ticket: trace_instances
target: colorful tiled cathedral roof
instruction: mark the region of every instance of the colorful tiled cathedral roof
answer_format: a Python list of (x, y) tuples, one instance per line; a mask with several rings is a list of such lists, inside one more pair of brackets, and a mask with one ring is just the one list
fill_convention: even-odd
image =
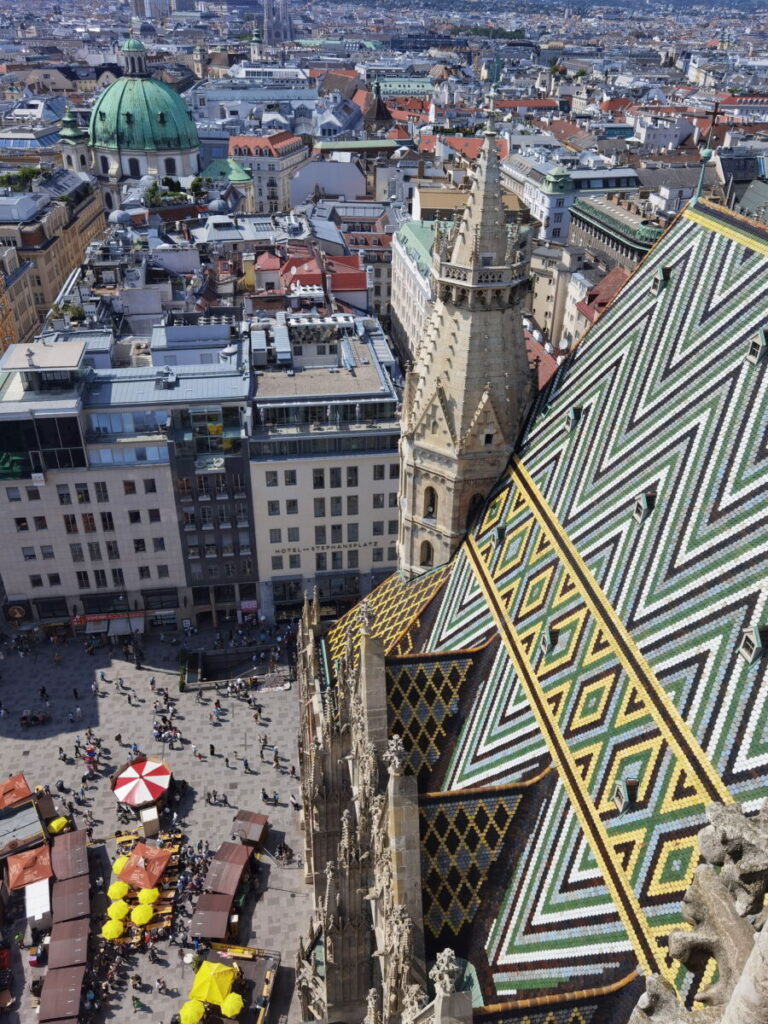
[(712, 801), (736, 801), (753, 811), (768, 794), (768, 628), (766, 558), (768, 546), (768, 375), (768, 230), (715, 206), (699, 201), (678, 218), (536, 402), (510, 465), (448, 568), (406, 584), (394, 577), (370, 598), (387, 654), (390, 731), (402, 733), (421, 790), (423, 915), (429, 952), (450, 945), (474, 964), (488, 1016), (498, 1020), (625, 1022), (641, 988), (634, 971), (661, 973), (689, 999), (701, 980), (669, 967), (666, 936), (682, 923), (680, 905), (697, 863), (696, 835)]

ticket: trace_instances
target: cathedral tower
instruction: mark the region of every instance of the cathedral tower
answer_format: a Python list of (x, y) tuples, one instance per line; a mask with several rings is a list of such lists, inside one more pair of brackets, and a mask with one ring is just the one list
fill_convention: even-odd
[(501, 192), (499, 164), (492, 114), (463, 216), (450, 234), (436, 234), (432, 269), (436, 283), (436, 303), (406, 379), (402, 413), (400, 506), (399, 569), (410, 578), (448, 560), (461, 542), (469, 521), (507, 464), (533, 392), (523, 335), (521, 306), (527, 287), (528, 270), (518, 242), (516, 226), (507, 227)]

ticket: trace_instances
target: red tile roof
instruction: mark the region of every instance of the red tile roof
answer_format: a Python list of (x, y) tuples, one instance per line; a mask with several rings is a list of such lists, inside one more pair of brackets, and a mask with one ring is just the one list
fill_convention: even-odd
[(280, 262), (277, 256), (269, 252), (264, 252), (259, 255), (256, 260), (256, 265), (259, 270), (278, 270), (280, 267)]
[(254, 153), (259, 150), (267, 150), (268, 154), (274, 157), (279, 157), (294, 148), (297, 144), (301, 144), (301, 138), (286, 130), (265, 135), (253, 135), (231, 136), (229, 140), (228, 156), (238, 156), (236, 149), (247, 149), (249, 153)]
[(577, 309), (592, 325), (620, 290), (629, 277), (628, 271), (621, 267), (614, 267), (591, 289), (587, 293), (584, 299), (577, 304)]

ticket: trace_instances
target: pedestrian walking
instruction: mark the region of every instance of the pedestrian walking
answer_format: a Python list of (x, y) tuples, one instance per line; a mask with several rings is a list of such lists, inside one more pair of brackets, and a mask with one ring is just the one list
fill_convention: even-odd
[(149, 681), (150, 688), (152, 692), (155, 692), (156, 684), (156, 680), (154, 676), (152, 676)]
[(100, 671), (100, 679), (102, 682), (107, 683), (108, 681), (105, 673), (102, 669), (102, 671)]
[(58, 752), (58, 759), (61, 761), (66, 761), (66, 755), (64, 749), (60, 746), (59, 745)]
[(215, 755), (215, 746), (213, 743), (209, 744), (209, 756), (213, 758)]
[(290, 771), (289, 774), (291, 778), (295, 778), (296, 776), (296, 770), (295, 765), (292, 764), (290, 767)]
[(230, 764), (228, 756), (225, 756), (224, 763), (225, 763), (225, 767), (228, 768), (230, 767)]
[(277, 750), (274, 751), (273, 760), (273, 765), (276, 769), (280, 767), (280, 763), (279, 756)]
[(292, 807), (294, 811), (298, 811), (300, 809), (300, 805), (298, 801), (292, 793), (290, 797), (290, 802)]
[(242, 761), (244, 773), (250, 773), (250, 769), (248, 759), (243, 757)]
[(75, 701), (79, 703), (79, 693), (77, 688), (73, 686), (72, 693)]
[(123, 690), (125, 687), (124, 679), (122, 677), (118, 677), (117, 680), (117, 685), (119, 689)]
[(98, 696), (99, 692), (98, 685), (96, 681), (94, 681), (91, 685), (91, 691), (94, 696)]
[(276, 790), (273, 792), (273, 796), (272, 798), (274, 806), (278, 806), (279, 804), (279, 796)]
[(75, 709), (75, 718), (77, 721), (81, 720), (82, 716), (82, 711), (79, 705)]

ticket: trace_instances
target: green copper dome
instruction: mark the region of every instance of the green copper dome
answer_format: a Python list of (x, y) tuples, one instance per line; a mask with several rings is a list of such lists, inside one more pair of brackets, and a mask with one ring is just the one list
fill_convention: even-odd
[(190, 150), (199, 147), (199, 139), (195, 124), (182, 98), (167, 85), (151, 78), (125, 76), (112, 83), (97, 100), (92, 110), (89, 128), (89, 145), (93, 147), (140, 152)]
[(131, 36), (126, 41), (121, 48), (121, 52), (146, 52), (146, 49), (142, 42), (137, 38)]

